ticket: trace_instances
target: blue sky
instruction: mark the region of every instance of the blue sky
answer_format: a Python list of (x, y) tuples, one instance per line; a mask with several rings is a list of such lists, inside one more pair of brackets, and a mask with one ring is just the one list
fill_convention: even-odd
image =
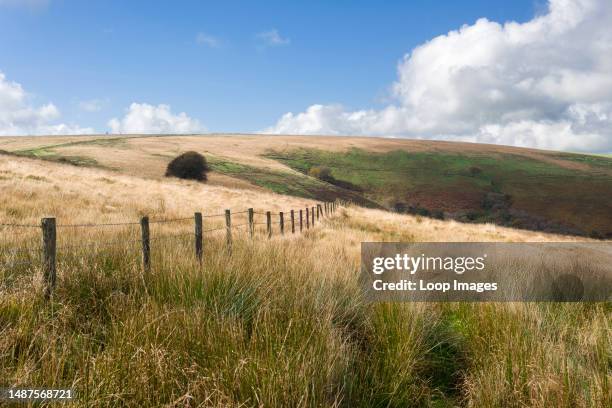
[[(130, 103), (170, 104), (173, 112), (183, 111), (198, 119), (211, 131), (254, 131), (271, 125), (286, 111), (300, 111), (314, 103), (341, 103), (348, 107), (375, 107), (383, 103), (395, 78), (397, 62), (416, 45), (482, 17), (500, 21), (529, 19), (537, 8), (532, 1), (410, 1), (386, 2), (368, 1), (239, 2), (165, 1), (55, 1), (0, 5), (0, 69), (9, 80), (19, 83), (41, 104), (52, 101), (62, 113), (62, 120), (106, 131), (109, 118), (121, 116)], [(265, 47), (258, 34), (274, 29), (290, 43)], [(100, 111), (90, 113), (79, 108), (79, 101), (99, 101)], [(216, 40), (216, 46), (196, 41), (199, 33)]]
[(612, 3), (608, 0), (416, 1), (268, 1), (264, 2), (138, 1), (0, 0), (0, 134), (137, 133), (253, 132), (296, 134), (360, 135), (470, 141), (573, 151), (612, 152)]

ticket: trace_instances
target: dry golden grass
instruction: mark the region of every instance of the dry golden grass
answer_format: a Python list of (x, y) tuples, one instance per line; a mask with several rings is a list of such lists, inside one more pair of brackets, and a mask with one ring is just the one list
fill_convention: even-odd
[[(137, 244), (128, 242), (139, 236), (138, 228), (58, 229), (58, 288), (51, 303), (42, 301), (40, 275), (36, 253), (40, 238), (38, 229), (23, 235), (1, 227), (0, 249), (20, 247), (35, 267), (0, 267), (0, 386), (74, 387), (80, 395), (74, 406), (259, 407), (269, 406), (476, 407), (608, 407), (612, 401), (610, 360), (612, 347), (610, 304), (368, 304), (362, 301), (358, 283), (360, 242), (369, 241), (553, 241), (578, 239), (486, 225), (462, 224), (352, 207), (340, 209), (332, 218), (297, 236), (265, 240), (262, 233), (254, 243), (237, 230), (232, 253), (227, 252), (221, 235), (206, 235), (204, 264), (201, 269), (194, 261), (190, 236), (153, 243), (153, 270), (147, 277), (141, 273)], [(310, 201), (262, 192), (242, 190), (176, 180), (152, 180), (108, 172), (0, 155), (0, 222), (37, 224), (43, 215), (56, 215), (59, 224), (137, 221), (145, 213), (155, 219), (189, 217), (194, 211), (216, 214), (224, 209), (290, 210), (313, 205)], [(153, 237), (192, 231), (191, 222), (153, 225)], [(126, 244), (109, 247), (77, 247), (89, 243), (115, 240)], [(3, 256), (9, 265), (19, 257)]]
[[(104, 223), (138, 221), (141, 216), (148, 215), (152, 218), (173, 218), (188, 217), (198, 210), (206, 214), (220, 214), (227, 208), (240, 212), (251, 207), (258, 211), (270, 211), (274, 213), (313, 206), (314, 201), (266, 192), (223, 187), (176, 179), (150, 180), (98, 169), (91, 169), (0, 155), (0, 183), (3, 193), (0, 199), (0, 221), (30, 224), (39, 223), (42, 216), (55, 216), (59, 223)], [(384, 211), (354, 208), (352, 212), (354, 219), (367, 234), (362, 240), (375, 240), (387, 235), (409, 236), (411, 241), (432, 241), (451, 242), (472, 241), (527, 242), (580, 240), (572, 237), (504, 228), (490, 224), (475, 225), (449, 221), (441, 221), (415, 216), (394, 214)]]
[(38, 223), (43, 216), (56, 216), (59, 223), (99, 223), (137, 221), (143, 214), (155, 218), (172, 218), (190, 216), (197, 210), (207, 214), (221, 213), (226, 209), (241, 211), (251, 207), (261, 211), (269, 210), (275, 212), (314, 205), (313, 201), (266, 192), (235, 189), (176, 179), (154, 180), (139, 178), (103, 170), (84, 168), (0, 155), (0, 184), (3, 193), (0, 199), (0, 218), (6, 222)]
[[(555, 152), (506, 146), (454, 142), (358, 137), (317, 136), (287, 136), (226, 134), (220, 135), (205, 135), (166, 136), (152, 135), (31, 137), (0, 137), (0, 149), (12, 151), (62, 145), (53, 149), (60, 154), (93, 158), (101, 165), (127, 173), (156, 178), (162, 177), (168, 160), (182, 152), (194, 150), (204, 154), (208, 153), (238, 162), (260, 167), (288, 171), (293, 171), (277, 161), (261, 156), (269, 149), (280, 151), (301, 148), (313, 148), (332, 151), (345, 151), (351, 148), (358, 148), (375, 152), (387, 152), (395, 150), (404, 150), (412, 152), (435, 152), (475, 154), (493, 157), (505, 154), (514, 153), (573, 169), (589, 170), (588, 164), (560, 160), (555, 156)], [(122, 142), (111, 145), (85, 144), (70, 144), (76, 142), (89, 142), (96, 139), (106, 141), (118, 137)]]

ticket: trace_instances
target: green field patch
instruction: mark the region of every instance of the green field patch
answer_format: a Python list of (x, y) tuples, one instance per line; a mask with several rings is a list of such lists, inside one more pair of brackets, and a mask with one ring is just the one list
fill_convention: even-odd
[(332, 200), (336, 198), (345, 198), (366, 205), (374, 205), (367, 200), (351, 192), (344, 191), (335, 186), (311, 177), (293, 173), (256, 167), (230, 161), (226, 159), (209, 155), (207, 159), (210, 166), (213, 171), (232, 177), (247, 181), (253, 184), (270, 190), (276, 193), (320, 200)]
[(121, 138), (109, 137), (103, 138), (77, 141), (37, 147), (35, 148), (18, 150), (10, 153), (19, 156), (37, 158), (45, 160), (69, 164), (77, 166), (85, 166), (103, 168), (108, 168), (102, 165), (94, 159), (90, 157), (74, 155), (63, 155), (55, 149), (81, 145), (96, 145), (108, 147), (127, 147), (126, 138)]
[(14, 151), (17, 154), (29, 154), (37, 156), (37, 157), (56, 153), (53, 153), (54, 149), (82, 145), (95, 145), (109, 147), (128, 147), (126, 138), (122, 137), (102, 137), (104, 138), (99, 138), (62, 143), (37, 147), (30, 149), (25, 149)]
[(278, 161), (299, 172), (308, 174), (313, 167), (329, 169), (329, 182), (339, 185), (351, 184), (365, 197), (390, 209), (417, 214), (445, 214), (449, 217), (471, 222), (492, 222), (513, 227), (565, 233), (579, 233), (594, 236), (609, 236), (612, 232), (612, 222), (604, 214), (612, 209), (606, 197), (612, 196), (612, 177), (606, 170), (612, 161), (603, 157), (571, 154), (560, 154), (556, 157), (586, 163), (593, 169), (584, 171), (518, 154), (496, 153), (487, 155), (463, 152), (414, 152), (399, 150), (381, 153), (354, 148), (344, 152), (338, 152), (301, 148), (287, 151), (268, 151), (264, 156)]
[[(408, 191), (416, 189), (424, 189), (428, 191), (447, 190), (458, 187), (462, 189), (471, 188), (484, 191), (502, 191), (505, 183), (521, 180), (525, 182), (539, 177), (544, 180), (555, 178), (574, 177), (578, 175), (576, 171), (552, 164), (521, 156), (509, 154), (491, 156), (433, 152), (409, 152), (400, 150), (384, 153), (370, 152), (358, 149), (352, 149), (344, 153), (332, 152), (313, 149), (298, 149), (290, 152), (267, 152), (266, 157), (277, 160), (298, 171), (306, 173), (315, 166), (328, 167), (334, 179), (352, 183), (375, 195), (391, 191)], [(586, 178), (590, 174), (583, 174)]]
[(48, 147), (46, 148), (39, 148), (19, 151), (9, 153), (16, 156), (34, 158), (50, 161), (74, 165), (77, 166), (85, 166), (90, 167), (107, 168), (100, 164), (94, 159), (89, 157), (72, 155), (62, 155)]

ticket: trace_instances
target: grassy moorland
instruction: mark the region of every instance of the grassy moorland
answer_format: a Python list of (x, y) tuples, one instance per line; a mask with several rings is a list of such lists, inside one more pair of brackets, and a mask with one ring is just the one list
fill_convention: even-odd
[[(80, 395), (74, 406), (167, 406), (171, 407), (222, 406), (522, 407), (580, 407), (609, 406), (612, 402), (612, 310), (609, 304), (432, 304), (364, 303), (358, 284), (359, 246), (362, 241), (553, 241), (579, 239), (499, 227), (491, 224), (473, 225), (348, 206), (303, 234), (281, 238), (276, 230), (273, 239), (250, 240), (237, 229), (232, 252), (226, 251), (222, 236), (206, 235), (204, 263), (201, 268), (193, 259), (191, 238), (187, 235), (192, 227), (189, 221), (153, 225), (153, 271), (143, 276), (138, 255), (138, 226), (58, 229), (58, 287), (50, 303), (42, 300), (38, 253), (39, 237), (37, 229), (2, 230), (0, 248), (0, 386), (74, 387)], [(158, 219), (185, 217), (197, 210), (213, 215), (225, 208), (279, 211), (312, 205), (311, 201), (254, 190), (242, 190), (182, 181), (145, 179), (112, 172), (0, 155), (0, 221), (34, 225), (42, 215), (56, 215), (59, 223), (116, 222), (135, 221), (143, 213)], [(207, 229), (221, 222), (207, 219)], [(120, 245), (88, 245), (110, 241)], [(170, 234), (172, 239), (154, 241)]]
[[(195, 150), (204, 154), (212, 164), (211, 185), (272, 192), (319, 200), (343, 199), (373, 208), (384, 208), (431, 217), (456, 219), (463, 222), (492, 223), (517, 228), (604, 238), (612, 238), (612, 200), (612, 161), (609, 157), (564, 153), (490, 145), (374, 138), (225, 135), (161, 136), (125, 136), (0, 138), (0, 149), (19, 155), (113, 170), (122, 173), (157, 179), (163, 175), (166, 162), (186, 150)], [(321, 180), (308, 176), (312, 167), (327, 167), (331, 172), (332, 180)]]
[(317, 167), (330, 169), (331, 177), (329, 182), (362, 192), (364, 196), (389, 208), (424, 215), (452, 218), (467, 222), (491, 222), (517, 228), (586, 235), (601, 238), (612, 236), (612, 201), (612, 160), (602, 157), (572, 154), (550, 154), (549, 160), (513, 153), (482, 154), (475, 152), (427, 151), (415, 152), (397, 150), (381, 153), (354, 148), (342, 153), (302, 148), (283, 152), (268, 152), (267, 157), (278, 160), (296, 170), (308, 174), (310, 169)]

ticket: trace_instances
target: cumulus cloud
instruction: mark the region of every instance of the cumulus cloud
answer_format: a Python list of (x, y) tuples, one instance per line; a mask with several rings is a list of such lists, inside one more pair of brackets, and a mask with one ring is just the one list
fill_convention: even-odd
[(175, 134), (196, 133), (205, 131), (205, 129), (198, 120), (190, 118), (185, 112), (181, 112), (176, 115), (172, 113), (169, 105), (162, 104), (155, 106), (144, 103), (132, 103), (126, 112), (125, 116), (122, 119), (114, 118), (109, 121), (108, 125), (113, 133), (150, 134)]
[(3, 73), (0, 71), (0, 135), (44, 135), (67, 134), (85, 134), (94, 132), (93, 128), (82, 128), (76, 125), (71, 125), (63, 123), (53, 123), (61, 117), (61, 113), (53, 103), (48, 103), (38, 107), (33, 106), (29, 103), (27, 94), (19, 83), (8, 81)]
[(349, 111), (338, 105), (312, 105), (303, 113), (288, 113), (282, 116), (275, 125), (265, 129), (264, 133), (325, 134), (350, 134), (445, 139), (516, 145), (551, 149), (612, 152), (612, 23), (612, 3), (608, 0), (550, 0), (547, 12), (525, 23), (509, 22), (502, 25), (484, 18), (426, 42), (405, 55), (398, 65), (398, 78), (392, 86), (392, 103), (382, 109)]
[(290, 43), (290, 39), (285, 37), (281, 36), (277, 29), (274, 28), (268, 31), (261, 32), (256, 35), (259, 40), (261, 41), (264, 46), (268, 46), (270, 47), (287, 45)]

